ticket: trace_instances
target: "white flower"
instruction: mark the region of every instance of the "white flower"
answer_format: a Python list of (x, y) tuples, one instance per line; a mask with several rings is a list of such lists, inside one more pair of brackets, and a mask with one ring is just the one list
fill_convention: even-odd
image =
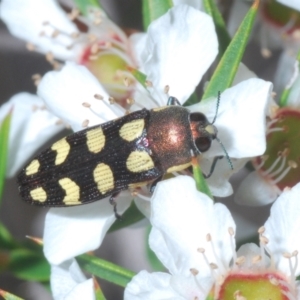
[[(123, 31), (111, 21), (101, 9), (94, 7), (90, 7), (90, 13), (87, 17), (80, 16), (79, 12), (75, 8), (69, 15), (64, 11), (55, 0), (29, 0), (25, 2), (21, 0), (3, 0), (0, 5), (0, 17), (5, 23), (12, 34), (28, 42), (28, 48), (45, 54), (48, 61), (56, 69), (61, 66), (55, 59), (66, 61), (72, 61), (87, 66), (91, 72), (95, 75), (110, 95), (121, 101), (127, 98), (132, 91), (132, 87), (127, 87), (122, 83), (123, 76), (116, 74), (118, 69), (122, 70), (129, 76), (125, 69), (127, 65), (137, 67), (131, 53), (131, 46), (128, 39)], [(73, 20), (78, 20), (82, 26), (76, 26)], [(79, 30), (86, 26), (87, 30)]]
[(266, 205), (273, 202), (281, 193), (286, 186), (291, 187), (300, 182), (300, 178), (298, 168), (299, 146), (295, 137), (298, 131), (300, 124), (300, 86), (299, 63), (294, 60), (294, 64), (293, 72), (286, 71), (289, 76), (289, 82), (286, 86), (289, 92), (286, 102), (282, 107), (272, 105), (272, 112), (269, 116), (269, 120), (266, 133), (267, 145), (266, 151), (264, 155), (253, 159), (252, 162), (255, 170), (247, 175), (238, 188), (234, 198), (236, 202), (243, 205), (255, 206)]
[[(151, 217), (152, 229), (149, 239), (150, 246), (167, 269), (169, 273), (150, 273), (143, 271), (136, 275), (126, 288), (124, 300), (151, 299), (206, 299), (210, 291), (213, 299), (220, 299), (220, 294), (229, 283), (229, 279), (238, 278), (246, 285), (252, 277), (257, 279), (266, 276), (267, 293), (277, 285), (280, 289), (280, 293), (287, 295), (287, 299), (298, 299), (295, 277), (300, 274), (300, 268), (297, 262), (297, 255), (300, 249), (298, 234), (300, 227), (300, 205), (299, 201), (300, 184), (284, 192), (272, 207), (271, 214), (264, 227), (260, 228), (260, 248), (254, 244), (244, 244), (236, 254), (235, 249), (235, 224), (227, 208), (221, 204), (214, 204), (210, 198), (196, 190), (194, 181), (187, 177), (177, 177), (166, 182), (159, 183), (152, 198), (152, 212)], [(228, 297), (221, 297), (223, 299), (232, 299), (233, 292), (238, 293), (248, 299), (253, 299), (240, 283), (235, 289)], [(253, 285), (256, 298), (263, 292), (254, 281)], [(261, 294), (262, 299), (266, 294)]]

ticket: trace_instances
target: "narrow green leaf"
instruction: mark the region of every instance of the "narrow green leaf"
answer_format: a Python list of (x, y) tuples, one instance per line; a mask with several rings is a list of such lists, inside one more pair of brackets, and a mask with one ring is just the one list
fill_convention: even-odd
[(146, 81), (147, 77), (145, 74), (136, 69), (129, 66), (127, 66), (128, 71), (132, 74), (139, 83), (146, 89), (147, 89)]
[(122, 219), (120, 220), (116, 220), (109, 230), (109, 232), (112, 232), (129, 226), (145, 218), (145, 217), (136, 206), (134, 202), (133, 200), (130, 206), (125, 212), (122, 216)]
[[(280, 107), (283, 107), (288, 105), (288, 101), (291, 90), (293, 87), (294, 82), (290, 83), (292, 84), (288, 84), (288, 86), (284, 89), (280, 98), (279, 103)], [(298, 70), (295, 70), (294, 74), (291, 76), (294, 77), (296, 72), (298, 73), (300, 68), (299, 69), (300, 61), (300, 50), (297, 55), (296, 59), (298, 62), (298, 67), (297, 65)], [(292, 81), (296, 79), (292, 78), (289, 80)]]
[(9, 133), (12, 114), (11, 110), (4, 119), (2, 123), (1, 125), (0, 123), (0, 200), (1, 202), (5, 179), (8, 154), (9, 134)]
[(144, 28), (146, 31), (151, 22), (155, 20), (167, 12), (173, 5), (173, 1), (171, 0), (143, 0), (142, 5), (142, 7), (143, 19)]
[(118, 285), (124, 287), (130, 282), (134, 275), (137, 275), (132, 271), (128, 270), (110, 262), (104, 260), (88, 254), (84, 254), (77, 257), (78, 262), (82, 269), (98, 277)]
[(21, 279), (33, 281), (48, 281), (50, 277), (50, 267), (46, 259), (42, 255), (38, 254), (26, 249), (17, 249), (10, 252), (10, 259), (9, 270), (17, 277)]
[(93, 278), (94, 284), (95, 294), (96, 300), (106, 300), (105, 296), (104, 295), (100, 286), (95, 278)]
[(0, 222), (0, 249), (3, 250), (11, 250), (17, 247), (18, 245), (18, 244), (14, 239), (13, 237), (4, 225)]
[(75, 4), (82, 14), (86, 16), (88, 14), (88, 10), (91, 8), (101, 8), (101, 6), (99, 2), (99, 0), (74, 0), (74, 2)]
[(196, 186), (198, 190), (199, 191), (206, 194), (208, 196), (212, 199), (213, 199), (212, 193), (211, 192), (204, 177), (202, 172), (198, 163), (192, 163), (193, 173), (194, 178), (196, 182)]
[(25, 299), (16, 296), (12, 294), (1, 289), (0, 290), (0, 296), (1, 296), (6, 300), (23, 300)]
[(238, 68), (240, 62), (244, 53), (253, 25), (255, 17), (256, 16), (259, 4), (259, 0), (256, 0), (246, 15), (239, 28), (226, 50), (219, 63), (203, 95), (202, 99), (206, 99), (212, 97), (216, 97), (218, 91), (223, 91), (231, 85), (233, 81)]
[(151, 266), (154, 271), (164, 271), (165, 269), (165, 268), (156, 255), (149, 246), (149, 235), (152, 227), (149, 225), (147, 229), (146, 242), (146, 254), (149, 262)]
[(203, 0), (203, 2), (206, 12), (213, 18), (216, 29), (217, 37), (218, 35), (219, 47), (219, 56), (222, 56), (230, 43), (231, 39), (226, 27), (226, 25), (222, 16), (216, 4), (215, 0)]

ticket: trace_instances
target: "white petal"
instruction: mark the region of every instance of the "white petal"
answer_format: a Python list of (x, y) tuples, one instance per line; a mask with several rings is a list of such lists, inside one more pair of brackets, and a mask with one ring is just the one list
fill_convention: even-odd
[[(283, 253), (292, 253), (295, 251), (300, 254), (300, 241), (299, 237), (300, 225), (300, 203), (299, 199), (300, 191), (300, 183), (299, 183), (291, 189), (284, 191), (272, 206), (270, 216), (265, 224), (265, 231), (264, 235), (268, 238), (269, 242), (267, 246), (271, 253), (278, 268), (286, 274), (290, 274), (289, 260), (283, 257)], [(296, 263), (294, 258), (291, 259), (293, 265), (296, 265), (295, 275), (298, 276), (300, 273), (300, 265)]]
[[(75, 25), (67, 18), (66, 14), (54, 0), (46, 0), (42, 1), (38, 0), (28, 0), (24, 1), (20, 0), (3, 0), (0, 9), (0, 15), (8, 27), (12, 34), (20, 38), (37, 46), (39, 51), (45, 53), (51, 51), (58, 59), (75, 59), (77, 50), (73, 49), (68, 51), (67, 46), (71, 45), (74, 41), (69, 35), (78, 31)], [(63, 32), (54, 38), (50, 37), (56, 29)], [(48, 25), (44, 25), (45, 21), (50, 23)]]
[(173, 4), (176, 5), (185, 4), (193, 7), (198, 10), (202, 10), (204, 9), (203, 5), (202, 0), (173, 0)]
[[(213, 173), (207, 180), (210, 189), (213, 195), (219, 197), (225, 197), (230, 196), (233, 192), (232, 186), (229, 182), (229, 179), (233, 174), (238, 172), (242, 168), (243, 168), (248, 159), (230, 159), (233, 166), (233, 171), (231, 168), (229, 162), (225, 156), (223, 159), (219, 160)], [(206, 175), (210, 171), (212, 164), (212, 160), (200, 159), (201, 168)]]
[(300, 4), (298, 0), (276, 0), (280, 3), (287, 6), (299, 11), (300, 11)]
[(85, 276), (81, 271), (76, 261), (74, 259), (63, 263), (58, 266), (51, 266), (51, 275), (50, 279), (51, 283), (51, 289), (53, 296), (55, 300), (76, 299), (94, 299), (93, 279), (86, 280)]
[(150, 274), (146, 271), (142, 271), (136, 275), (127, 286), (124, 293), (124, 300), (168, 300), (166, 299), (182, 300), (182, 297), (175, 292), (170, 285), (170, 281), (171, 277), (169, 274), (157, 272), (157, 273)]
[(161, 95), (166, 85), (170, 85), (170, 95), (176, 96), (182, 103), (189, 97), (216, 56), (218, 51), (218, 45), (214, 25), (210, 16), (186, 5), (177, 5), (151, 24), (148, 29), (145, 52), (142, 56), (147, 58), (143, 66), (148, 79), (153, 83), (154, 88), (152, 95), (155, 99), (161, 101), (160, 105), (165, 105), (164, 99), (160, 100), (159, 96)]
[(276, 200), (280, 192), (276, 186), (267, 181), (257, 172), (251, 172), (243, 181), (240, 185), (237, 190), (234, 198), (235, 202), (242, 205), (255, 206), (260, 206), (269, 204)]
[[(150, 235), (149, 244), (163, 264), (167, 267), (172, 274), (180, 274), (183, 276), (190, 276), (190, 267), (201, 270), (201, 276), (204, 277), (210, 276), (211, 272), (210, 268), (197, 249), (202, 247), (206, 249), (205, 253), (208, 258), (209, 262), (216, 262), (216, 257), (220, 258), (224, 264), (228, 263), (232, 257), (232, 253), (230, 244), (231, 240), (228, 233), (228, 227), (236, 228), (234, 222), (229, 212), (225, 206), (221, 204), (214, 204), (210, 198), (196, 190), (195, 183), (193, 179), (187, 176), (180, 176), (159, 183), (152, 198), (152, 208), (151, 221), (153, 228)], [(216, 255), (215, 257), (211, 250), (211, 245), (205, 238), (208, 233), (211, 233)], [(220, 264), (219, 268), (221, 270), (224, 265)]]
[(35, 152), (38, 149), (50, 138), (63, 129), (63, 127), (56, 124), (58, 119), (46, 110), (43, 108), (44, 102), (38, 97), (28, 93), (19, 93), (14, 96), (7, 102), (0, 107), (0, 124), (3, 119), (9, 112), (12, 108), (12, 115), (9, 139), (9, 153), (7, 169), (7, 176), (14, 176), (15, 174)]
[[(116, 219), (113, 211), (113, 207), (109, 204), (108, 198), (89, 204), (77, 207), (63, 208), (51, 208), (46, 216), (44, 234), (44, 253), (48, 261), (52, 264), (59, 264), (66, 260), (89, 251), (94, 250), (99, 247), (107, 231)], [(128, 192), (122, 192), (117, 198), (117, 207), (118, 213), (122, 214), (129, 206), (131, 201), (131, 197)]]
[[(77, 131), (83, 129), (82, 125), (85, 120), (89, 120), (89, 126), (97, 125), (97, 124), (111, 120), (124, 115), (124, 109), (117, 105), (111, 105), (108, 100), (108, 96), (96, 78), (83, 66), (79, 66), (74, 63), (69, 62), (61, 71), (52, 71), (47, 73), (43, 78), (38, 87), (38, 94), (44, 99), (46, 104), (50, 111), (71, 126), (74, 131)], [(105, 100), (97, 100), (93, 95), (98, 94), (103, 96)], [(84, 101), (92, 106), (89, 108), (83, 106)]]
[[(218, 129), (218, 136), (224, 145), (230, 157), (238, 158), (259, 156), (264, 153), (266, 147), (265, 136), (266, 125), (265, 121), (267, 106), (269, 102), (272, 84), (260, 79), (253, 78), (242, 82), (231, 88), (225, 90), (221, 97), (220, 105), (218, 115), (215, 124)], [(216, 102), (207, 100), (189, 107), (190, 111), (200, 111), (206, 114), (209, 120), (213, 120), (216, 110)], [(217, 141), (214, 141), (210, 150), (205, 153), (205, 157), (211, 157), (224, 155), (223, 151)]]
[[(295, 56), (289, 51), (288, 50), (282, 52), (278, 60), (277, 66), (274, 78), (274, 91), (275, 91), (277, 95), (281, 95), (283, 91), (288, 85), (289, 84), (290, 86), (291, 81), (294, 76), (292, 75), (296, 72), (295, 71), (299, 73), (298, 66), (296, 62)], [(290, 93), (289, 98), (295, 98), (290, 95), (291, 94)], [(299, 96), (297, 93), (296, 97), (298, 98)]]

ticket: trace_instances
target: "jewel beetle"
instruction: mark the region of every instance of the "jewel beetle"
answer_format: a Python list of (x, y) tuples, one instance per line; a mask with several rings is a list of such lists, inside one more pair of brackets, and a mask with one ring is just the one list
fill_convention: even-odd
[(23, 199), (31, 204), (42, 206), (70, 206), (84, 204), (105, 198), (109, 196), (117, 216), (114, 198), (120, 191), (127, 189), (133, 189), (159, 180), (165, 174), (179, 171), (188, 168), (191, 164), (192, 157), (201, 154), (209, 149), (213, 140), (217, 138), (217, 128), (209, 122), (204, 114), (199, 112), (195, 113), (180, 105), (179, 101), (174, 97), (169, 97), (167, 106), (156, 108), (150, 110), (144, 109), (136, 111), (117, 119), (76, 132), (58, 141), (35, 157), (18, 175), (18, 181), (20, 194)]

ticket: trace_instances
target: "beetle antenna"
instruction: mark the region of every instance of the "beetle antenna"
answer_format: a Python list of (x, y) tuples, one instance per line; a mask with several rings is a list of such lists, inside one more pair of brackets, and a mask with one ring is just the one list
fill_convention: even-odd
[(217, 104), (216, 108), (216, 112), (213, 120), (211, 123), (212, 124), (214, 124), (216, 120), (218, 113), (219, 106), (220, 102), (221, 93), (222, 92), (218, 91)]
[(233, 166), (232, 162), (223, 144), (220, 139), (216, 137), (215, 139), (217, 140), (224, 152), (227, 160), (229, 164), (231, 169), (233, 170), (234, 169)]

